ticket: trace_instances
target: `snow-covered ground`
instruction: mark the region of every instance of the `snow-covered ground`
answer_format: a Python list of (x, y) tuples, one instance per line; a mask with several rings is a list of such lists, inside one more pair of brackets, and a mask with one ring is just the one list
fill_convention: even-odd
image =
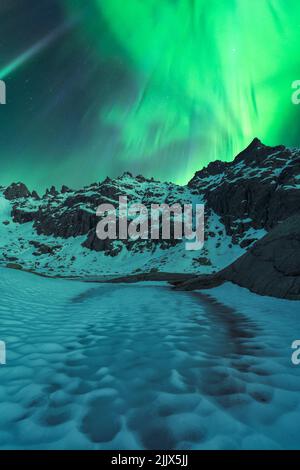
[(0, 340), (6, 341), (8, 364), (0, 366), (0, 447), (28, 449), (141, 449), (150, 448), (199, 449), (300, 448), (300, 368), (291, 363), (291, 342), (300, 337), (299, 302), (262, 298), (230, 284), (205, 292), (175, 292), (166, 285), (157, 283), (129, 285), (89, 284), (84, 282), (41, 278), (30, 274), (0, 268)]
[[(164, 272), (180, 272), (208, 274), (218, 271), (239, 258), (246, 251), (237, 244), (232, 244), (232, 237), (226, 234), (224, 226), (219, 217), (213, 211), (207, 219), (207, 238), (203, 249), (199, 251), (186, 251), (186, 241), (183, 240), (175, 246), (167, 249), (159, 247), (132, 252), (122, 245), (122, 241), (118, 240), (114, 243), (123, 247), (118, 256), (109, 256), (104, 252), (97, 252), (81, 246), (86, 240), (87, 234), (79, 236), (66, 238), (37, 234), (32, 221), (22, 224), (14, 222), (11, 215), (14, 202), (8, 201), (0, 192), (0, 267), (11, 263), (20, 264), (23, 269), (45, 274), (51, 277), (59, 276), (64, 277), (91, 277), (107, 275), (123, 275), (156, 270)], [(258, 239), (265, 235), (266, 231), (247, 228), (241, 240)], [(38, 253), (33, 242), (38, 242), (54, 249), (51, 253)], [(27, 202), (31, 206), (39, 203), (31, 198)], [(193, 204), (204, 202), (192, 196)], [(26, 203), (25, 199), (20, 202)], [(181, 189), (186, 191), (186, 187)]]

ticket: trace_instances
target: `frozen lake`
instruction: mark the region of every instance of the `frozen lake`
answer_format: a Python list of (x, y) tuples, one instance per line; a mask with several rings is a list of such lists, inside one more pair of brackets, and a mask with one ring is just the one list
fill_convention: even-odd
[(299, 302), (262, 298), (230, 284), (204, 293), (175, 292), (165, 285), (153, 284), (91, 284), (74, 281), (47, 279), (16, 271), (0, 269), (0, 340), (6, 341), (7, 365), (0, 365), (0, 449), (199, 449), (300, 448), (300, 368), (291, 363), (291, 343), (300, 338), (300, 313)]

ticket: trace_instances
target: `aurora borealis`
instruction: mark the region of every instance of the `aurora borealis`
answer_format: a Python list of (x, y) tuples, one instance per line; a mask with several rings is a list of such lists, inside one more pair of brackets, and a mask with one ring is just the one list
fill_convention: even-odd
[(128, 171), (184, 184), (198, 169), (215, 159), (230, 160), (256, 136), (269, 145), (281, 144), (300, 147), (300, 107), (291, 103), (291, 83), (300, 78), (300, 0), (89, 0), (2, 0), (0, 8), (1, 39), (0, 44), (0, 77), (5, 79), (7, 86), (7, 104), (0, 107), (1, 157), (1, 184), (22, 180), (32, 188), (43, 189), (47, 186), (66, 184), (75, 187)]

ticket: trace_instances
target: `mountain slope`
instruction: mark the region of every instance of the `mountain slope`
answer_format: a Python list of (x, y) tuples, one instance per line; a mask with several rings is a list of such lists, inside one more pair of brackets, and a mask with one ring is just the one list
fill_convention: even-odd
[(92, 276), (115, 275), (154, 271), (185, 272), (213, 272), (227, 265), (232, 256), (236, 258), (244, 252), (238, 245), (233, 246), (231, 237), (226, 235), (218, 216), (212, 211), (206, 211), (206, 230), (207, 234), (206, 245), (202, 251), (186, 251), (184, 240), (99, 240), (96, 235), (96, 226), (99, 219), (96, 215), (96, 208), (103, 203), (118, 205), (118, 196), (128, 196), (128, 204), (138, 202), (149, 207), (153, 204), (196, 203), (203, 203), (203, 198), (192, 194), (188, 187), (183, 187), (170, 183), (163, 183), (126, 173), (119, 178), (106, 180), (76, 191), (63, 187), (61, 191), (52, 188), (40, 199), (36, 193), (31, 194), (23, 184), (14, 184), (0, 192), (0, 239), (1, 260), (3, 264), (16, 264), (25, 269), (49, 275), (88, 277)]
[[(72, 190), (63, 185), (60, 191), (53, 187), (40, 198), (36, 192), (30, 192), (23, 183), (13, 184), (6, 188), (0, 188), (0, 260), (2, 264), (29, 270), (52, 276), (73, 276), (88, 277), (136, 274), (150, 271), (204, 274), (213, 274), (225, 268), (241, 256), (279, 222), (300, 211), (300, 151), (280, 147), (267, 147), (256, 138), (246, 150), (229, 163), (217, 161), (197, 173), (187, 186), (180, 186), (126, 173), (115, 179), (108, 178), (102, 182), (93, 184), (80, 190)], [(201, 251), (185, 251), (185, 240), (99, 240), (96, 236), (96, 226), (99, 219), (96, 215), (96, 208), (103, 203), (111, 203), (117, 206), (119, 196), (128, 196), (128, 203), (141, 203), (150, 208), (151, 204), (206, 204), (205, 245)]]
[(294, 300), (300, 300), (300, 214), (292, 216), (280, 223), (265, 236), (257, 242), (242, 256), (226, 268), (215, 275), (202, 276), (192, 279), (188, 278), (185, 280), (180, 279), (174, 282), (178, 290), (192, 290), (212, 288), (229, 281), (246, 288), (258, 294)]
[(263, 145), (258, 139), (254, 139), (252, 143), (230, 163), (217, 161), (212, 163), (206, 168), (196, 173), (188, 185), (193, 194), (202, 195), (210, 208), (220, 215), (228, 234), (233, 236), (234, 240), (240, 241), (247, 227), (269, 230), (279, 222), (294, 214), (299, 213), (300, 209), (300, 150), (287, 148), (283, 146), (271, 147)]

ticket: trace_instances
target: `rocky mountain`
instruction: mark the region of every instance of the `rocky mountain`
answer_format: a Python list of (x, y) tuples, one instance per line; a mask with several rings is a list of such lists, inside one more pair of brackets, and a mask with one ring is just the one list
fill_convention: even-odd
[(252, 246), (246, 253), (226, 268), (215, 274), (198, 276), (193, 278), (187, 277), (174, 282), (178, 290), (186, 290), (207, 289), (218, 286), (226, 282), (232, 282), (242, 287), (245, 287), (258, 294), (272, 296), (294, 300), (300, 300), (300, 214), (289, 217), (281, 222), (266, 235)]
[[(300, 212), (300, 151), (282, 147), (268, 147), (256, 139), (231, 162), (216, 161), (199, 171), (186, 186), (157, 181), (128, 173), (114, 179), (107, 178), (102, 182), (96, 183), (79, 190), (73, 190), (65, 186), (58, 190), (52, 186), (43, 196), (31, 191), (22, 183), (14, 183), (8, 187), (0, 189), (0, 260), (2, 264), (53, 276), (69, 276), (94, 277), (135, 274), (143, 272), (169, 272), (203, 274), (210, 275), (221, 271), (243, 255), (282, 221)], [(151, 204), (205, 204), (205, 245), (201, 251), (186, 251), (184, 240), (99, 240), (96, 236), (96, 226), (99, 219), (96, 215), (96, 209), (102, 202), (117, 205), (119, 196), (128, 196), (128, 203), (141, 203), (150, 208)]]
[[(300, 150), (284, 148), (284, 146), (270, 147), (262, 144), (258, 139), (254, 139), (252, 143), (231, 162), (216, 161), (197, 173), (188, 185), (193, 194), (198, 194), (204, 196), (208, 206), (220, 216), (228, 234), (233, 236), (234, 241), (239, 241), (248, 227), (269, 231), (279, 222), (300, 211)], [(251, 239), (246, 239), (243, 245), (251, 244)]]

